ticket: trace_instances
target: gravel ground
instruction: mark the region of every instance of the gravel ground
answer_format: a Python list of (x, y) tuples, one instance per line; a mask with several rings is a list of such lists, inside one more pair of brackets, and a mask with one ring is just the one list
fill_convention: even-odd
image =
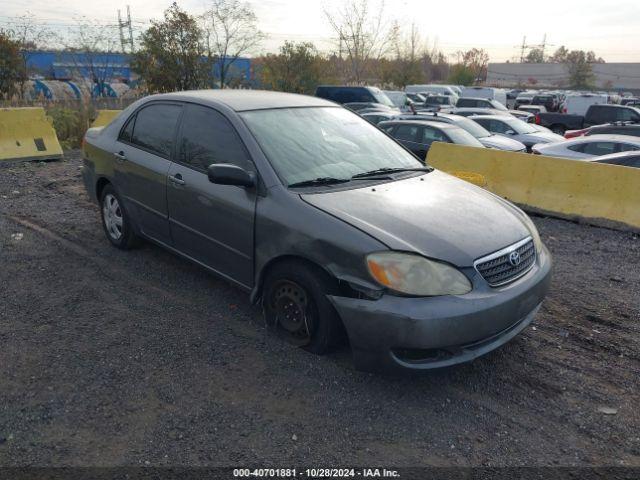
[(78, 152), (71, 152), (63, 162), (0, 165), (0, 465), (112, 466), (129, 465), (205, 465), (340, 466), (345, 465), (442, 466), (551, 466), (640, 465), (640, 240), (637, 235), (540, 217), (533, 218), (555, 259), (553, 288), (534, 324), (507, 346), (470, 364), (417, 377), (396, 378), (360, 373), (352, 368), (348, 348), (320, 358), (290, 346), (266, 331), (257, 308), (249, 305), (246, 294), (152, 244), (126, 253), (111, 247), (103, 235), (96, 206), (90, 203), (81, 184)]

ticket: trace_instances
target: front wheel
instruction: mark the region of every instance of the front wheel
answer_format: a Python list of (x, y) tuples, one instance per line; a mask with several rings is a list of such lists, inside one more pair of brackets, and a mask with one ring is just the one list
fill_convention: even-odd
[(139, 240), (132, 228), (130, 219), (120, 197), (111, 185), (107, 185), (102, 192), (100, 204), (103, 228), (108, 239), (115, 247), (122, 249), (129, 249), (135, 246)]
[(336, 343), (341, 331), (339, 318), (327, 296), (335, 292), (334, 284), (326, 273), (319, 268), (313, 268), (303, 263), (292, 261), (275, 265), (267, 274), (264, 284), (262, 302), (266, 321), (269, 326), (276, 328), (278, 333), (291, 343), (315, 354), (324, 354)]

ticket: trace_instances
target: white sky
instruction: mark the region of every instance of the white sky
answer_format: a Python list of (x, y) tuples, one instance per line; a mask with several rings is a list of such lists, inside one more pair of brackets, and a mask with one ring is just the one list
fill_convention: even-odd
[[(386, 0), (385, 12), (388, 19), (397, 19), (408, 26), (414, 22), (431, 47), (434, 43), (447, 54), (474, 47), (487, 49), (492, 61), (504, 61), (519, 56), (518, 47), (526, 34), (528, 44), (540, 44), (546, 32), (549, 53), (562, 44), (571, 49), (593, 50), (608, 62), (640, 62), (640, 0), (537, 0), (525, 2), (510, 0), (460, 0), (448, 2), (441, 0)], [(116, 22), (118, 9), (124, 11), (129, 3), (137, 31), (143, 29), (150, 19), (159, 19), (172, 0), (113, 0), (107, 1), (85, 0), (0, 0), (0, 27), (9, 27), (13, 17), (29, 11), (42, 21), (63, 32), (76, 16), (85, 16), (105, 23)], [(330, 51), (332, 33), (322, 11), (340, 0), (249, 0), (259, 18), (259, 27), (270, 36), (262, 47), (261, 51), (274, 51), (286, 40), (314, 42), (321, 51)], [(206, 10), (207, 0), (179, 0), (177, 4), (194, 15)]]

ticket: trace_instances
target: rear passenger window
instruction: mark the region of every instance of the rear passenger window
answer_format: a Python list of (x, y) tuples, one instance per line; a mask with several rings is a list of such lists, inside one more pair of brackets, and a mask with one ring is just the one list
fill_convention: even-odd
[(131, 142), (134, 125), (135, 123), (136, 115), (132, 115), (129, 119), (127, 123), (120, 133), (118, 140), (125, 142)]
[(622, 143), (621, 145), (620, 143), (619, 150), (617, 150), (621, 152), (630, 151), (636, 151), (640, 148), (639, 147), (635, 145)]
[(135, 145), (167, 158), (171, 155), (177, 121), (181, 111), (182, 107), (178, 105), (160, 104), (154, 104), (143, 108), (137, 114), (133, 131), (131, 142)]
[(616, 152), (616, 144), (612, 142), (590, 142), (592, 143), (585, 144), (583, 149), (581, 151), (586, 154), (599, 156), (614, 153)]
[(424, 127), (424, 139), (423, 143), (429, 144), (435, 141), (449, 142), (447, 138), (441, 131), (428, 127)]
[(193, 105), (188, 105), (186, 109), (182, 124), (182, 134), (179, 157), (180, 162), (199, 170), (206, 170), (211, 164), (222, 163), (234, 164), (245, 169), (254, 170), (243, 143), (234, 128), (224, 116), (215, 110), (205, 107)]
[(414, 125), (399, 125), (394, 135), (395, 138), (403, 141), (418, 142), (418, 126)]

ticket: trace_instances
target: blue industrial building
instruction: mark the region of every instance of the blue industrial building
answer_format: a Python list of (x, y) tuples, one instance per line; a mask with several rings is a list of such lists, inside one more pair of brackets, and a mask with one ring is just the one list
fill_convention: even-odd
[[(28, 67), (33, 77), (61, 81), (82, 78), (91, 79), (95, 77), (100, 80), (108, 82), (121, 82), (129, 84), (135, 80), (135, 73), (130, 70), (130, 55), (117, 53), (97, 53), (93, 54), (69, 52), (35, 51), (28, 54)], [(228, 76), (229, 80), (236, 79), (242, 82), (249, 82), (251, 73), (251, 63), (249, 58), (238, 58), (231, 67)], [(219, 68), (217, 63), (214, 67), (214, 77), (219, 77)]]

